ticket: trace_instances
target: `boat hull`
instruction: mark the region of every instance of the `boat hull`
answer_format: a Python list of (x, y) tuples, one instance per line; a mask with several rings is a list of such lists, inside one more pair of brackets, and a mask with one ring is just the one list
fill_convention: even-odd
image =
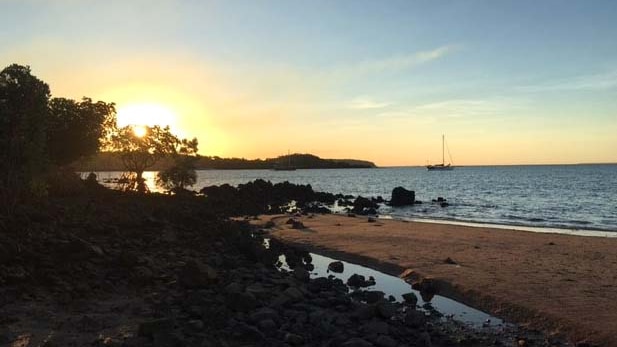
[(453, 170), (454, 167), (450, 165), (444, 165), (446, 166), (438, 165), (428, 165), (427, 168), (427, 170), (432, 171), (448, 171)]

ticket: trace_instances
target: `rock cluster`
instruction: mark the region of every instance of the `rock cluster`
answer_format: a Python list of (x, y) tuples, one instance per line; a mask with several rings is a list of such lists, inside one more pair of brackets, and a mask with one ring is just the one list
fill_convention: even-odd
[[(267, 243), (248, 223), (229, 220), (226, 215), (212, 215), (212, 207), (198, 197), (135, 196), (131, 194), (111, 193), (101, 196), (64, 199), (46, 207), (33, 208), (24, 219), (4, 220), (0, 225), (0, 315), (3, 329), (0, 333), (0, 344), (17, 345), (24, 334), (46, 346), (376, 346), (491, 346), (501, 338), (494, 335), (475, 333), (463, 327), (455, 328), (417, 309), (415, 295), (409, 293), (404, 296), (404, 303), (395, 303), (382, 292), (369, 288), (376, 282), (357, 273), (344, 281), (333, 277), (311, 278), (312, 258), (309, 253), (272, 240)], [(41, 324), (54, 328), (54, 334), (39, 328)], [(343, 271), (341, 264), (331, 266), (332, 271)], [(431, 283), (418, 284), (430, 292)], [(282, 254), (287, 264), (281, 264)]]

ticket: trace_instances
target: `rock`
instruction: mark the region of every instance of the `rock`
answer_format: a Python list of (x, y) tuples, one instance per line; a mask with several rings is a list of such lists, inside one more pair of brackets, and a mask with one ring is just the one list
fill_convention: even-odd
[(352, 274), (347, 281), (348, 286), (357, 288), (370, 286), (371, 284), (370, 283), (366, 281), (365, 277), (362, 275), (356, 274)]
[(366, 208), (368, 209), (364, 209), (362, 212), (363, 215), (377, 215), (377, 210), (374, 208)]
[(412, 283), (412, 288), (420, 291), (420, 294), (424, 301), (430, 301), (435, 294), (437, 294), (438, 289), (436, 283), (430, 278), (423, 278), (418, 282)]
[(286, 296), (293, 300), (297, 300), (295, 301), (301, 300), (304, 296), (304, 295), (298, 288), (294, 287), (289, 287), (282, 293)]
[(250, 293), (246, 292), (237, 293), (235, 292), (227, 293), (226, 300), (227, 306), (233, 310), (243, 312), (247, 312), (253, 310), (257, 305), (257, 301), (254, 295)]
[(403, 279), (407, 282), (413, 282), (418, 281), (421, 277), (415, 270), (408, 268), (407, 268), (398, 276)]
[(225, 292), (228, 292), (239, 293), (243, 291), (243, 286), (240, 284), (236, 282), (233, 282), (224, 287)]
[(268, 228), (266, 229), (272, 228), (276, 225), (275, 224), (274, 222), (270, 220), (271, 221), (267, 221), (264, 226), (264, 228)]
[(290, 218), (284, 223), (290, 225), (292, 225), (295, 221), (296, 223), (296, 220), (292, 218)]
[(235, 327), (234, 332), (236, 334), (242, 339), (244, 340), (253, 342), (258, 341), (265, 339), (265, 335), (261, 331), (255, 327), (242, 323), (240, 323)]
[(402, 295), (402, 296), (406, 305), (416, 306), (418, 299), (414, 292), (410, 292)]
[(395, 187), (392, 191), (390, 202), (390, 206), (402, 206), (413, 205), (415, 201), (415, 192), (411, 191), (399, 186), (400, 187)]
[(138, 266), (133, 269), (133, 272), (135, 279), (143, 283), (145, 283), (149, 282), (153, 279), (154, 275), (153, 271), (149, 268), (145, 266)]
[(356, 337), (355, 337), (346, 341), (339, 346), (344, 347), (370, 347), (374, 346), (373, 344), (363, 339)]
[(375, 342), (377, 346), (382, 347), (396, 347), (397, 345), (397, 341), (392, 338), (386, 335), (380, 335)]
[(292, 225), (292, 229), (304, 229), (306, 228), (304, 224), (302, 222), (298, 221), (293, 221)]
[(270, 308), (265, 307), (258, 310), (250, 315), (250, 319), (255, 323), (262, 321), (267, 320), (279, 321), (280, 319), (279, 313), (275, 310)]
[(404, 319), (404, 323), (408, 326), (414, 328), (419, 328), (423, 326), (425, 324), (426, 320), (425, 314), (423, 312), (414, 310), (410, 310), (406, 312)]
[(367, 222), (372, 223), (376, 222), (376, 219), (373, 217), (368, 217), (368, 218)]
[(163, 332), (168, 332), (172, 331), (174, 327), (174, 323), (172, 319), (166, 318), (158, 319), (146, 321), (139, 324), (138, 331), (138, 335), (146, 337), (152, 337), (154, 333)]
[(449, 257), (447, 257), (444, 262), (447, 264), (454, 265), (455, 265), (458, 263)]
[(441, 204), (440, 202), (440, 207), (445, 208), (443, 207), (448, 207), (449, 205), (450, 204), (446, 202), (442, 202)]
[(365, 293), (365, 297), (366, 301), (370, 304), (379, 302), (380, 301), (384, 300), (385, 294), (384, 292), (380, 291), (372, 290), (374, 291), (366, 291)]
[(253, 295), (257, 298), (263, 298), (263, 297), (268, 295), (269, 293), (270, 292), (259, 283), (254, 283), (249, 285), (248, 285), (245, 290), (248, 293)]
[(373, 320), (366, 323), (361, 326), (361, 331), (368, 332), (366, 333), (381, 335), (385, 335), (389, 334), (390, 326), (384, 321)]
[(286, 333), (284, 337), (284, 341), (289, 344), (295, 346), (301, 345), (304, 344), (304, 338), (300, 335), (295, 334), (291, 333)]
[(179, 280), (183, 285), (187, 287), (192, 288), (204, 287), (209, 285), (218, 281), (218, 274), (215, 269), (206, 264), (203, 264), (197, 261), (192, 260), (188, 262), (182, 269), (179, 275)]
[(204, 324), (202, 320), (196, 319), (195, 320), (191, 320), (187, 322), (187, 324), (190, 328), (192, 330), (198, 332), (203, 330), (204, 328)]
[(328, 270), (337, 273), (342, 273), (344, 270), (344, 264), (340, 261), (333, 261), (335, 262), (331, 262), (328, 266)]
[(262, 331), (272, 331), (276, 329), (278, 327), (277, 326), (274, 320), (270, 319), (265, 319), (258, 322), (257, 325)]
[(352, 316), (359, 320), (368, 320), (374, 317), (376, 313), (375, 307), (371, 305), (362, 304), (353, 312)]
[(379, 316), (383, 317), (385, 319), (389, 319), (395, 315), (397, 311), (397, 305), (390, 303), (388, 303), (384, 302), (377, 305), (376, 309)]
[(293, 273), (294, 277), (300, 281), (305, 282), (309, 281), (310, 277), (310, 273), (303, 267), (301, 266), (297, 266), (293, 269)]
[(429, 333), (425, 331), (425, 332), (420, 333), (417, 340), (417, 345), (421, 347), (432, 347), (431, 337), (430, 337)]
[(372, 214), (376, 214), (376, 209), (378, 208), (378, 204), (371, 200), (363, 197), (362, 196), (358, 196), (354, 201), (352, 210), (350, 210), (354, 213), (364, 215)]

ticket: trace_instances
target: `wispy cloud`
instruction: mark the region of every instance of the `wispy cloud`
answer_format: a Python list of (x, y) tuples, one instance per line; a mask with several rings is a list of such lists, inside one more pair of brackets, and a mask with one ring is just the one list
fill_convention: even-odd
[(454, 99), (438, 102), (425, 104), (415, 107), (414, 110), (418, 113), (426, 113), (444, 115), (453, 118), (477, 115), (489, 115), (499, 113), (499, 111), (503, 110), (506, 104), (503, 100), (491, 100), (469, 99)]
[(400, 55), (376, 60), (362, 61), (350, 67), (353, 69), (360, 72), (372, 72), (395, 71), (404, 70), (439, 59), (451, 53), (456, 50), (456, 46), (444, 46), (428, 51), (422, 51), (404, 55)]
[(355, 98), (348, 104), (348, 108), (355, 109), (363, 110), (366, 109), (378, 109), (387, 107), (391, 105), (391, 103), (385, 102), (379, 102), (374, 100), (370, 98), (362, 97), (358, 98)]
[(326, 69), (319, 77), (333, 78), (337, 80), (363, 76), (391, 72), (398, 72), (414, 68), (418, 66), (432, 62), (442, 58), (458, 50), (460, 46), (456, 45), (446, 45), (431, 50), (415, 52), (376, 59), (366, 60), (362, 60), (335, 67), (331, 69)]
[(497, 98), (493, 99), (453, 99), (424, 104), (383, 112), (378, 114), (379, 117), (394, 119), (395, 118), (412, 118), (418, 121), (432, 122), (441, 119), (459, 119), (461, 120), (503, 116), (524, 106), (523, 102), (502, 98)]
[(518, 90), (525, 92), (566, 91), (591, 91), (611, 89), (617, 87), (617, 69), (605, 73), (584, 75), (575, 76), (538, 84), (519, 87)]

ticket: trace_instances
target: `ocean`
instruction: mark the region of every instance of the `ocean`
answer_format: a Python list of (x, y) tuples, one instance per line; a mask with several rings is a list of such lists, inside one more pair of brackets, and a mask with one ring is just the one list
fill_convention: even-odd
[[(393, 187), (400, 186), (415, 191), (417, 200), (423, 201), (423, 204), (397, 208), (382, 206), (379, 211), (382, 216), (399, 219), (472, 223), (554, 229), (569, 231), (581, 230), (617, 232), (617, 165), (541, 165), (537, 166), (480, 166), (458, 167), (451, 171), (429, 171), (422, 167), (407, 167), (364, 169), (313, 169), (290, 171), (252, 170), (199, 170), (197, 184), (192, 188), (198, 190), (205, 186), (227, 183), (234, 186), (260, 178), (274, 183), (286, 181), (301, 184), (310, 184), (314, 190), (371, 197), (381, 196), (389, 200)], [(430, 202), (438, 197), (447, 198), (449, 206), (445, 208)], [(119, 172), (99, 172), (100, 179), (119, 177)], [(151, 189), (156, 191), (153, 182), (154, 172), (147, 172), (145, 176)]]

